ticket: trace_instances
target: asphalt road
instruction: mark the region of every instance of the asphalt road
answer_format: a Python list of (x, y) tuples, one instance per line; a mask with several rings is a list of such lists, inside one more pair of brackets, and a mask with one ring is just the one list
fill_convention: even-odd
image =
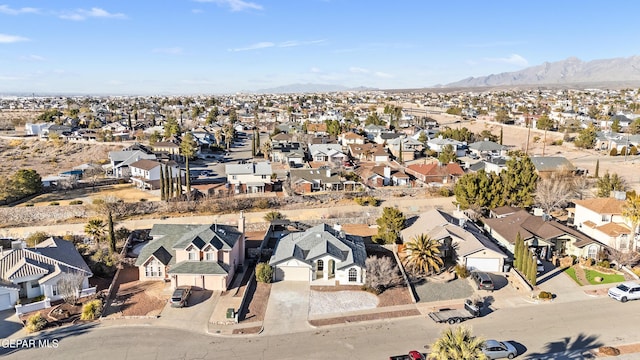
[[(433, 342), (447, 325), (436, 324), (425, 316), (404, 319), (386, 320), (335, 327), (325, 327), (300, 333), (272, 336), (220, 337), (165, 328), (104, 325), (69, 328), (40, 335), (51, 343), (56, 340), (56, 347), (11, 349), (4, 342), (0, 348), (0, 355), (7, 355), (7, 359), (85, 359), (89, 358), (126, 359), (282, 359), (384, 359), (391, 355), (403, 354), (413, 349), (425, 350), (424, 346)], [(464, 325), (472, 327), (474, 334), (488, 338), (514, 341), (520, 352), (519, 358), (536, 359), (584, 359), (584, 350), (605, 345), (616, 345), (640, 342), (640, 334), (636, 331), (640, 316), (640, 301), (623, 304), (607, 298), (596, 298), (572, 303), (550, 303), (501, 309), (481, 318), (467, 321)]]

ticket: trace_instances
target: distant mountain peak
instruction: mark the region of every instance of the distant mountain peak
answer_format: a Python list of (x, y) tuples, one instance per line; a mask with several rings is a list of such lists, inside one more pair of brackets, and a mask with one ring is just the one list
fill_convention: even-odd
[(319, 93), (328, 92), (351, 91), (361, 91), (372, 90), (375, 88), (371, 88), (362, 86), (354, 88), (350, 88), (342, 85), (328, 84), (301, 83), (291, 84), (271, 88), (261, 89), (254, 91), (256, 93)]
[(564, 60), (553, 62), (545, 62), (540, 65), (529, 67), (519, 71), (502, 73), (479, 77), (471, 77), (452, 83), (444, 85), (445, 88), (517, 86), (561, 86), (595, 84), (613, 84), (618, 83), (622, 86), (633, 86), (640, 83), (640, 56), (633, 56), (626, 58), (601, 59), (585, 62), (576, 57), (569, 57)]

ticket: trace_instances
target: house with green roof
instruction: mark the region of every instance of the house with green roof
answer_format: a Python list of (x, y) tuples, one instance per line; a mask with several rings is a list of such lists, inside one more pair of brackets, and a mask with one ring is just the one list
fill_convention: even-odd
[(237, 226), (218, 224), (155, 224), (149, 233), (153, 239), (142, 249), (135, 265), (139, 268), (139, 277), (141, 281), (160, 280), (171, 282), (172, 287), (183, 286), (193, 286), (201, 289), (223, 291), (228, 289), (235, 273), (244, 264), (245, 254), (244, 215), (241, 213)]

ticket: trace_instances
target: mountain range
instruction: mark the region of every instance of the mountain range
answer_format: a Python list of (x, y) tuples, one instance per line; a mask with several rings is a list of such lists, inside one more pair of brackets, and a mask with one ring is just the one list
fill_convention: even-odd
[(292, 84), (276, 87), (251, 91), (255, 93), (266, 93), (270, 94), (279, 93), (279, 94), (286, 93), (324, 93), (346, 91), (358, 91), (375, 90), (374, 88), (364, 87), (349, 88), (345, 86), (332, 84), (317, 84), (309, 83), (303, 84), (300, 83), (296, 84)]
[(529, 67), (519, 71), (508, 72), (479, 77), (471, 77), (455, 82), (439, 86), (446, 88), (493, 87), (516, 86), (535, 86), (558, 87), (577, 85), (584, 87), (614, 86), (619, 87), (636, 86), (640, 85), (640, 55), (626, 58), (601, 59), (585, 62), (575, 57), (571, 57), (561, 61), (553, 62), (546, 62), (540, 65)]

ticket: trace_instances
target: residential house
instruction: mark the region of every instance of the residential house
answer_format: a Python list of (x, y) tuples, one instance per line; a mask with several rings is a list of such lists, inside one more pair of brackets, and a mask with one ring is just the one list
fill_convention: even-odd
[(389, 161), (389, 155), (386, 150), (382, 144), (369, 143), (361, 144), (348, 144), (348, 152), (351, 158), (356, 159), (360, 161), (372, 161), (378, 163), (384, 163)]
[(361, 145), (365, 143), (365, 137), (360, 135), (353, 132), (345, 132), (339, 136), (339, 140), (340, 144), (344, 146), (348, 146), (350, 144), (356, 144)]
[(177, 143), (168, 141), (164, 141), (162, 142), (157, 142), (152, 145), (153, 151), (157, 153), (164, 154), (168, 155), (169, 158), (173, 160), (180, 160), (180, 147)]
[(142, 248), (135, 264), (139, 270), (139, 280), (144, 281), (151, 281), (155, 280), (170, 281), (172, 287), (183, 286), (192, 286), (206, 290), (223, 291), (228, 289), (235, 273), (245, 262), (245, 236), (244, 232), (245, 220), (244, 216), (241, 212), (238, 227), (221, 224), (155, 224), (149, 234), (153, 239)]
[(274, 269), (274, 281), (304, 281), (320, 285), (364, 285), (366, 278), (366, 272), (365, 261), (367, 256), (363, 240), (359, 237), (352, 236), (346, 233), (338, 226), (333, 228), (326, 224), (321, 224), (310, 228), (303, 232), (291, 233), (279, 239), (269, 263)]
[(328, 135), (327, 131), (327, 127), (326, 123), (310, 123), (306, 125), (307, 130), (307, 134), (311, 134), (317, 136), (321, 136)]
[(412, 241), (418, 236), (423, 234), (441, 243), (441, 256), (445, 258), (450, 257), (459, 264), (471, 270), (477, 270), (491, 272), (502, 272), (508, 256), (479, 229), (474, 223), (470, 221), (462, 214), (457, 217), (437, 209), (433, 209), (416, 216), (411, 225), (401, 231), (401, 236), (405, 244)]
[(486, 173), (491, 173), (500, 174), (503, 170), (507, 169), (507, 159), (503, 157), (492, 157), (477, 164), (475, 168), (470, 165), (470, 170), (477, 171), (483, 168)]
[(387, 147), (395, 158), (400, 158), (400, 151), (402, 151), (402, 161), (410, 161), (415, 159), (420, 156), (420, 154), (424, 147), (423, 143), (420, 142), (410, 137), (403, 136), (395, 138), (387, 142)]
[(7, 309), (15, 305), (17, 300), (16, 295), (21, 299), (29, 299), (44, 296), (53, 301), (62, 299), (62, 293), (58, 288), (60, 280), (70, 275), (80, 274), (82, 278), (79, 291), (89, 288), (89, 278), (93, 276), (92, 272), (76, 249), (72, 242), (66, 241), (56, 237), (52, 237), (28, 249), (23, 241), (14, 241), (10, 250), (1, 250), (0, 255), (0, 310)]
[(464, 172), (460, 165), (456, 163), (441, 164), (434, 162), (427, 164), (412, 164), (406, 167), (406, 173), (416, 178), (416, 180), (426, 185), (435, 183), (444, 184), (452, 184), (456, 182), (458, 178), (464, 175)]
[(298, 142), (292, 142), (288, 143), (282, 143), (274, 144), (270, 153), (271, 161), (276, 162), (285, 163), (295, 167), (304, 165), (305, 159), (305, 153), (302, 148), (302, 144)]
[(626, 201), (614, 198), (593, 198), (595, 199), (574, 200), (575, 208), (573, 218), (573, 223), (579, 231), (616, 250), (627, 250), (637, 248), (637, 242), (640, 238), (636, 233), (635, 237), (636, 241), (632, 241), (634, 237), (630, 222), (622, 215), (623, 209)]
[(348, 159), (348, 156), (342, 152), (342, 146), (338, 144), (310, 144), (308, 148), (309, 154), (311, 159), (315, 162), (328, 162), (341, 164)]
[(131, 163), (144, 159), (148, 159), (151, 160), (156, 159), (156, 155), (142, 150), (135, 150), (131, 150), (113, 151), (108, 154), (110, 160), (110, 164), (107, 170), (108, 174), (116, 178), (127, 178), (132, 175), (129, 167)]
[(468, 145), (468, 148), (471, 153), (483, 158), (503, 156), (507, 155), (506, 154), (506, 146), (501, 145), (492, 141), (487, 140), (483, 140)]
[(290, 170), (291, 186), (294, 192), (301, 194), (322, 191), (335, 191), (344, 190), (344, 183), (338, 172), (327, 168), (323, 169), (295, 169)]
[(185, 177), (179, 166), (176, 162), (171, 160), (164, 164), (155, 160), (143, 159), (130, 164), (129, 166), (131, 173), (131, 180), (135, 186), (141, 189), (147, 189), (152, 190), (159, 189), (161, 186), (160, 181), (161, 177), (160, 173), (166, 168), (167, 174), (174, 179), (180, 176), (184, 184), (185, 182)]
[(280, 146), (286, 146), (293, 142), (293, 136), (292, 134), (284, 133), (279, 133), (271, 137), (271, 141), (272, 145), (274, 148)]
[(455, 152), (457, 157), (461, 157), (466, 155), (467, 149), (468, 147), (466, 143), (451, 139), (445, 139), (440, 136), (436, 137), (438, 138), (428, 139), (427, 144), (429, 149), (434, 151), (438, 154), (442, 152), (445, 146), (450, 145), (452, 146)]
[(374, 138), (374, 142), (385, 145), (391, 141), (404, 135), (399, 133), (388, 131), (384, 131), (380, 133)]
[(562, 256), (567, 255), (596, 259), (599, 253), (606, 245), (576, 230), (545, 216), (535, 216), (524, 210), (520, 210), (502, 217), (496, 218), (483, 218), (484, 227), (488, 234), (492, 237), (501, 245), (513, 254), (515, 250), (515, 241), (518, 234), (533, 252), (541, 259), (549, 259), (554, 255)]
[(271, 184), (272, 186), (271, 176), (273, 172), (270, 162), (256, 162), (258, 163), (234, 164), (227, 164), (225, 167), (225, 171), (227, 175), (227, 184), (229, 184), (229, 190), (237, 194), (244, 193), (259, 193), (271, 191)]
[(364, 184), (370, 187), (375, 188), (386, 186), (411, 186), (410, 176), (403, 172), (397, 169), (394, 169), (387, 165), (378, 165), (374, 166), (365, 164), (362, 164), (356, 171), (361, 178)]
[(575, 172), (576, 168), (570, 161), (563, 157), (555, 156), (557, 157), (550, 157), (535, 156), (530, 158), (537, 172), (540, 177), (548, 177), (555, 173)]
[(389, 130), (385, 127), (380, 125), (375, 125), (371, 124), (365, 126), (364, 129), (367, 139), (373, 141), (380, 133), (384, 131), (388, 131)]

